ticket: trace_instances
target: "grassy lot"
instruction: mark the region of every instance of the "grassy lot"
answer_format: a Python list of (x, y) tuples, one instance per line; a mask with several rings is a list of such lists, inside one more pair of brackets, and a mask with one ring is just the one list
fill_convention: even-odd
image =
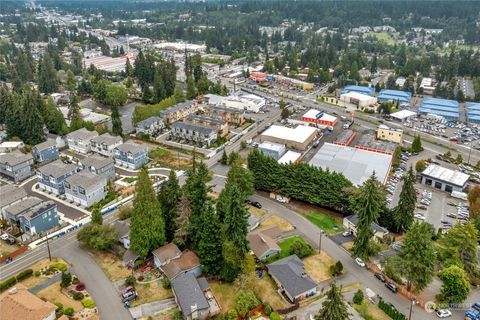
[(37, 296), (53, 303), (61, 303), (65, 308), (72, 307), (75, 312), (82, 310), (83, 306), (81, 302), (71, 299), (60, 291), (60, 281), (51, 285), (37, 293)]
[[(35, 272), (48, 267), (52, 264), (55, 263), (63, 263), (68, 265), (63, 259), (57, 258), (53, 258), (51, 262), (47, 259), (42, 260), (36, 263), (30, 267), (33, 271), (35, 274)], [(20, 283), (24, 285), (28, 288), (30, 288), (35, 287), (35, 286), (48, 280), (48, 278), (43, 276), (35, 277), (33, 274), (32, 276), (28, 278), (21, 281)]]
[(253, 290), (259, 299), (264, 302), (268, 302), (272, 307), (274, 309), (283, 309), (289, 307), (289, 304), (286, 303), (277, 291), (277, 287), (273, 280), (267, 275), (264, 275), (263, 279), (256, 279), (255, 286)]
[(369, 320), (391, 320), (391, 318), (381, 310), (378, 306), (371, 303), (366, 300), (365, 299), (361, 305), (353, 305), (353, 307), (364, 319)]
[(136, 181), (138, 179), (135, 177), (127, 177), (123, 178), (123, 181), (127, 183), (132, 183)]
[(280, 243), (279, 244), (280, 249), (281, 247), (281, 251), (279, 255), (278, 256), (279, 259), (286, 257), (290, 255), (290, 248), (294, 242), (299, 241), (305, 243), (305, 241), (302, 237), (298, 236), (293, 236), (288, 238), (287, 238)]
[(350, 292), (355, 291), (362, 287), (361, 283), (357, 282), (354, 282), (342, 287), (342, 293)]
[(257, 208), (253, 206), (249, 205), (247, 205), (249, 211), (251, 215), (258, 218), (264, 216), (265, 214), (265, 210)]
[(370, 32), (366, 35), (370, 36), (374, 36), (375, 37), (380, 41), (386, 42), (387, 44), (392, 45), (396, 43), (397, 41), (392, 38), (387, 32)]
[(293, 226), (287, 221), (279, 217), (275, 216), (271, 216), (261, 222), (260, 227), (263, 227), (273, 225), (277, 225), (281, 231), (289, 231), (293, 230)]
[(123, 266), (122, 262), (119, 258), (114, 255), (110, 253), (102, 252), (90, 251), (93, 255), (93, 257), (97, 263), (110, 280), (113, 281), (124, 279), (130, 275), (131, 275), (131, 271), (127, 267)]
[[(323, 212), (316, 210), (318, 211), (311, 211), (306, 213), (305, 215), (308, 220), (317, 226), (322, 229), (330, 235), (333, 235), (338, 234), (342, 232), (342, 225), (341, 221), (335, 219)], [(334, 227), (338, 227), (339, 229), (334, 231)]]
[(306, 273), (311, 276), (312, 279), (318, 283), (319, 283), (332, 277), (329, 272), (329, 267), (333, 265), (337, 262), (329, 256), (323, 251), (321, 253), (310, 256), (303, 259), (304, 264)]
[(2, 256), (7, 255), (10, 253), (15, 251), (20, 248), (18, 245), (10, 245), (8, 244), (4, 241), (0, 241), (0, 257), (4, 257)]
[(161, 280), (159, 280), (146, 284), (136, 284), (135, 287), (137, 291), (139, 298), (132, 302), (132, 307), (134, 307), (142, 304), (173, 297), (173, 292), (169, 289), (164, 289), (162, 286)]
[(152, 161), (156, 163), (162, 167), (173, 169), (178, 169), (179, 164), (181, 168), (185, 168), (190, 167), (192, 163), (191, 159), (180, 156), (180, 158), (177, 153), (164, 148), (157, 148), (149, 151), (149, 156), (152, 160)]
[(209, 285), (218, 301), (220, 305), (221, 309), (221, 313), (225, 313), (230, 310), (233, 310), (235, 306), (235, 301), (236, 291), (237, 291), (233, 284), (229, 283), (222, 283), (218, 281), (209, 281)]

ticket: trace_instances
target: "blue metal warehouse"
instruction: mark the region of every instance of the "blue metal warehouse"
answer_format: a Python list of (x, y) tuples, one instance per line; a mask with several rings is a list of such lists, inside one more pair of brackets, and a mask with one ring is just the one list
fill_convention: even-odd
[(480, 123), (480, 102), (468, 102), (464, 105), (466, 106), (467, 116), (467, 120), (470, 122)]
[(403, 91), (397, 90), (396, 90), (385, 89), (381, 90), (376, 99), (380, 102), (385, 102), (387, 101), (405, 103), (409, 103), (411, 99), (412, 95), (410, 92)]
[(459, 103), (454, 100), (441, 99), (437, 98), (425, 97), (419, 109), (420, 113), (428, 114), (433, 114), (437, 115), (442, 116), (449, 119), (458, 120), (459, 118)]
[(375, 88), (372, 88), (363, 86), (351, 85), (347, 85), (349, 86), (345, 86), (341, 93), (355, 92), (366, 95), (371, 96), (375, 93)]

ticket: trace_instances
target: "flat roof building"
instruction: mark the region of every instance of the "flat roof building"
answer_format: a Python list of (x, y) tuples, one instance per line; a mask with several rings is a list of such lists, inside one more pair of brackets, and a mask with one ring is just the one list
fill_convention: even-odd
[(465, 104), (467, 116), (467, 120), (470, 122), (476, 123), (480, 123), (480, 103), (478, 102), (468, 102)]
[(359, 186), (364, 182), (375, 172), (377, 179), (384, 184), (388, 177), (392, 161), (392, 155), (383, 154), (329, 143), (325, 143), (314, 156), (309, 163), (311, 165), (339, 173), (341, 173), (355, 185)]
[(395, 143), (400, 144), (402, 143), (403, 139), (403, 130), (389, 127), (385, 125), (381, 124), (377, 129), (377, 139), (378, 139)]
[(348, 129), (347, 130), (343, 130), (337, 137), (333, 144), (345, 146), (348, 146), (352, 142), (356, 135), (356, 132), (352, 130)]
[(279, 159), (278, 158), (278, 163), (281, 164), (297, 163), (298, 162), (301, 160), (301, 153), (296, 152), (289, 150)]
[(412, 95), (410, 92), (402, 91), (398, 90), (384, 89), (380, 91), (380, 92), (377, 96), (377, 100), (380, 102), (386, 102), (388, 101), (393, 102), (406, 103), (410, 103)]
[(339, 100), (347, 104), (351, 104), (357, 107), (358, 108), (367, 108), (373, 106), (377, 101), (375, 97), (354, 91), (347, 91), (349, 92), (342, 93)]
[(432, 114), (442, 116), (446, 118), (450, 119), (459, 120), (459, 104), (457, 101), (453, 100), (435, 98), (425, 97), (418, 111), (425, 114)]
[(341, 92), (342, 94), (350, 92), (355, 92), (366, 95), (371, 96), (373, 96), (375, 92), (375, 88), (362, 86), (352, 85), (347, 85), (349, 86), (345, 86), (343, 90)]
[(390, 114), (390, 117), (394, 119), (395, 120), (403, 122), (417, 115), (415, 112), (408, 110), (403, 110)]
[(463, 192), (470, 177), (470, 176), (464, 173), (459, 171), (453, 170), (433, 164), (431, 164), (421, 173), (422, 179), (422, 183), (433, 187), (450, 193), (454, 191)]
[(324, 112), (320, 110), (312, 109), (311, 109), (305, 113), (300, 119), (303, 121), (315, 123), (332, 127), (337, 123), (337, 118)]
[(287, 151), (287, 150), (284, 144), (275, 143), (267, 141), (261, 143), (258, 147), (258, 149), (263, 152), (262, 153), (266, 155), (274, 158), (278, 161)]
[(303, 151), (307, 148), (310, 143), (316, 138), (317, 134), (317, 129), (313, 127), (308, 126), (300, 125), (295, 128), (291, 128), (277, 125), (272, 125), (265, 131), (261, 134), (260, 138), (261, 142), (268, 141), (281, 144), (285, 144), (287, 147), (298, 150)]

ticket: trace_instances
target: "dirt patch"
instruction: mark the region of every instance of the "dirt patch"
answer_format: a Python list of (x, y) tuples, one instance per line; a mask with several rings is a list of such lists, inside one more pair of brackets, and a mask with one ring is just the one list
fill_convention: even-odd
[(17, 250), (21, 247), (17, 245), (10, 245), (8, 244), (4, 241), (0, 241), (0, 257), (3, 257), (4, 255), (8, 255), (8, 254)]
[(303, 259), (306, 273), (311, 276), (312, 279), (318, 283), (331, 278), (329, 271), (330, 266), (335, 264), (337, 262), (329, 256), (323, 251), (319, 254), (316, 254)]
[(345, 248), (346, 250), (351, 251), (353, 248), (354, 242), (352, 241), (344, 243), (341, 246)]
[(257, 208), (253, 206), (247, 205), (248, 209), (252, 216), (259, 218), (265, 215), (265, 210)]
[(256, 279), (255, 286), (253, 290), (259, 299), (264, 302), (268, 302), (273, 309), (276, 310), (280, 309), (284, 309), (290, 306), (280, 295), (277, 291), (277, 287), (273, 280), (265, 273), (263, 279)]
[[(36, 263), (29, 268), (32, 269), (34, 273), (41, 270), (46, 269), (51, 265), (55, 263), (62, 263), (68, 265), (63, 259), (58, 258), (54, 258), (51, 262), (47, 259), (42, 260)], [(20, 282), (20, 283), (24, 285), (28, 288), (32, 288), (39, 284), (43, 283), (49, 279), (49, 277), (42, 275), (38, 276), (32, 275), (32, 276)]]
[(235, 299), (237, 291), (233, 284), (229, 283), (224, 283), (217, 281), (209, 281), (209, 285), (220, 305), (222, 314), (234, 309), (235, 305)]
[(287, 221), (279, 217), (275, 216), (271, 216), (264, 220), (260, 223), (260, 227), (263, 227), (273, 225), (277, 225), (281, 231), (286, 232), (286, 231), (290, 231), (294, 229), (292, 225)]
[(100, 252), (96, 252), (90, 251), (98, 265), (100, 266), (103, 271), (111, 281), (115, 281), (124, 279), (133, 273), (130, 270), (122, 264), (122, 261), (118, 257), (111, 253)]
[(342, 287), (342, 291), (343, 293), (347, 292), (351, 292), (358, 289), (362, 287), (361, 283), (357, 282), (356, 282), (343, 286)]
[(81, 302), (71, 299), (60, 291), (60, 281), (53, 284), (38, 292), (37, 296), (53, 303), (61, 303), (64, 308), (72, 307), (76, 313), (84, 308)]
[(160, 278), (159, 280), (146, 284), (139, 284), (135, 285), (136, 291), (137, 289), (138, 299), (132, 302), (132, 307), (134, 307), (142, 304), (169, 298), (173, 296), (172, 290), (168, 289), (163, 289), (162, 284)]

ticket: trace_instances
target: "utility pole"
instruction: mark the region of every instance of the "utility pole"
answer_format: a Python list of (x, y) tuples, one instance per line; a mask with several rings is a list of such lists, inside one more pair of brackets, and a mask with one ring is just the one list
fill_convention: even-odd
[(49, 245), (49, 243), (48, 232), (46, 237), (47, 247), (49, 259), (49, 261), (52, 261), (51, 253)]
[(411, 299), (409, 314), (409, 315), (408, 319), (411, 320), (413, 305), (414, 305), (416, 300), (415, 301), (415, 296), (412, 296)]

